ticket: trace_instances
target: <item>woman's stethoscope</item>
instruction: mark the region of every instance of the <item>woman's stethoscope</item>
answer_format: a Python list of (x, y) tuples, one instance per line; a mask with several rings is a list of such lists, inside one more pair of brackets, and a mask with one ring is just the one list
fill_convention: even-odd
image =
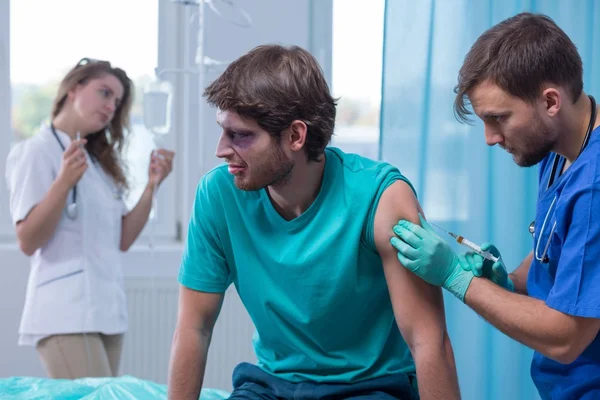
[[(77, 216), (77, 184), (75, 184), (72, 191), (72, 202), (66, 206), (66, 215), (71, 219), (75, 219)], [(50, 124), (51, 130), (53, 134), (63, 151), (63, 153), (66, 149), (57, 134), (55, 128), (53, 124)]]
[[(553, 234), (556, 228), (556, 220), (553, 224), (549, 235), (541, 256), (539, 254), (540, 241), (545, 230), (548, 219), (557, 200), (557, 194), (554, 198), (549, 207), (541, 227), (541, 232), (537, 239), (537, 243), (535, 247), (534, 255), (537, 260), (543, 263), (549, 263), (550, 260), (547, 253), (551, 240)], [(592, 107), (590, 119), (584, 140), (577, 157), (581, 154), (589, 142), (590, 137), (596, 118), (596, 102), (594, 96), (587, 96), (590, 98)], [(560, 159), (557, 153), (555, 154), (552, 169), (547, 184), (546, 190), (548, 190), (554, 182)], [(535, 238), (535, 220), (530, 223), (528, 230), (530, 234)]]
[[(72, 202), (66, 206), (66, 212), (67, 216), (71, 219), (75, 219), (78, 213), (77, 196), (77, 184), (75, 184), (73, 188)], [(54, 126), (51, 123), (50, 127), (53, 134), (63, 151), (67, 151), (57, 134)], [(113, 195), (115, 199), (123, 199), (123, 190), (118, 188), (113, 188)], [(91, 159), (94, 161), (94, 158)]]

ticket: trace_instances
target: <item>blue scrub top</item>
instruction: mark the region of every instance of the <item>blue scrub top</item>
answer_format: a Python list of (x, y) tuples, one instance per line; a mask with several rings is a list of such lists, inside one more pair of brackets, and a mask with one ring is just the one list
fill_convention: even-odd
[[(555, 155), (551, 154), (541, 162), (539, 174), (539, 189), (533, 243), (534, 256), (527, 282), (529, 296), (542, 300), (550, 307), (566, 314), (583, 317), (600, 318), (600, 127), (591, 132), (589, 143), (576, 161), (548, 188), (548, 183)], [(530, 372), (542, 399), (600, 399), (600, 336), (598, 335), (578, 359), (568, 365), (560, 364), (535, 351)], [(548, 244), (548, 262), (544, 263), (539, 260)], [(561, 171), (563, 163), (559, 163), (556, 176)]]

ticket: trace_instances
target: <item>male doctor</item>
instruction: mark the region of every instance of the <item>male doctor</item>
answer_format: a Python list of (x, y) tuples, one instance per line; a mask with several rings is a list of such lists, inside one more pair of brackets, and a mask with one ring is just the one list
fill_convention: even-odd
[(534, 349), (531, 374), (542, 399), (600, 399), (600, 242), (600, 132), (595, 99), (583, 92), (582, 62), (575, 46), (563, 31), (547, 16), (522, 13), (497, 24), (482, 35), (471, 48), (459, 73), (455, 106), (458, 115), (464, 120), (468, 113), (464, 100), (470, 100), (474, 113), (484, 121), (486, 143), (491, 146), (498, 144), (510, 153), (518, 165), (527, 167), (539, 164), (539, 190), (535, 221), (532, 225), (533, 249), (517, 269), (508, 276), (500, 254), (494, 245), (486, 244), (481, 246), (500, 258), (495, 264), (472, 252), (459, 256), (421, 219), (421, 226), (402, 219), (393, 229), (399, 238), (391, 238), (401, 264), (428, 282), (448, 289), (498, 329), (518, 341)]

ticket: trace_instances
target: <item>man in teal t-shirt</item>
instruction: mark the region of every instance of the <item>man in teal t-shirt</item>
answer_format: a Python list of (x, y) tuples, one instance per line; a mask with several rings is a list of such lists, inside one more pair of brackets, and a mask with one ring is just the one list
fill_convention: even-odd
[(317, 62), (308, 52), (297, 47), (261, 46), (238, 59), (204, 92), (210, 104), (217, 106), (217, 123), (223, 128), (216, 154), (228, 163), (205, 174), (198, 186), (179, 276), (181, 287), (179, 316), (173, 344), (169, 384), (169, 399), (197, 399), (202, 385), (210, 339), (227, 287), (233, 283), (255, 326), (254, 346), (259, 365), (241, 364), (234, 370), (232, 399), (264, 399), (287, 398), (305, 399), (338, 398), (401, 399), (460, 398), (452, 350), (446, 331), (441, 290), (427, 284), (402, 267), (390, 242), (393, 224), (402, 218), (418, 221), (419, 206), (410, 183), (395, 167), (327, 147), (333, 132), (336, 106)]

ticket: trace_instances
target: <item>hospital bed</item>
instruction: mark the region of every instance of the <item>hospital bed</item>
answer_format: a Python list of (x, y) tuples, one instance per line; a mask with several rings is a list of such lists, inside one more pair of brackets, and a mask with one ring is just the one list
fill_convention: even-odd
[[(0, 399), (5, 400), (117, 400), (135, 400), (139, 399), (150, 400), (167, 400), (167, 386), (129, 376), (115, 378), (86, 378), (74, 380), (70, 380), (24, 377), (13, 377), (0, 379)], [(229, 393), (221, 390), (208, 388), (202, 390), (200, 400), (222, 400), (229, 398)]]

